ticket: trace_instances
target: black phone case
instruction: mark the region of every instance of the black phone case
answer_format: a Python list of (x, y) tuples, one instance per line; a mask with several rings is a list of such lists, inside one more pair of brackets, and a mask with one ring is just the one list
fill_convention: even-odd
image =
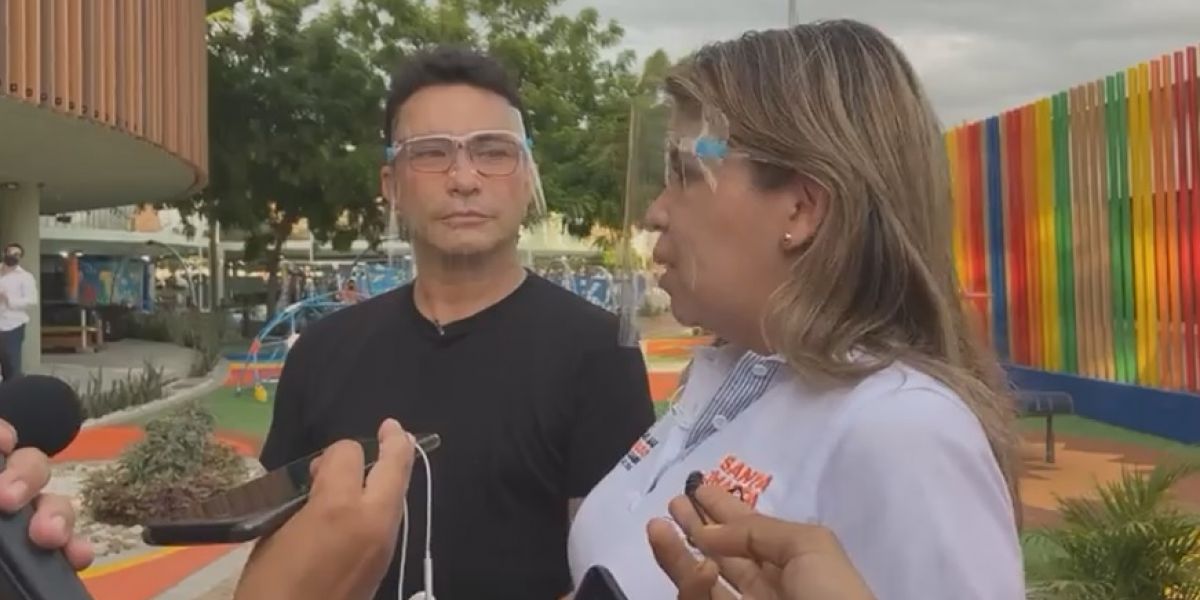
[(602, 566), (596, 565), (588, 569), (583, 578), (578, 589), (574, 595), (572, 600), (629, 600), (610, 571)]
[[(165, 519), (143, 523), (142, 539), (146, 544), (156, 546), (181, 546), (238, 543), (247, 542), (270, 535), (301, 509), (308, 499), (308, 493), (304, 492), (280, 505), (249, 515), (224, 519)], [(378, 460), (378, 441), (372, 438), (358, 439), (364, 448), (365, 470), (369, 471)], [(428, 454), (440, 446), (440, 436), (436, 434), (417, 434), (418, 442)], [(322, 453), (317, 452), (292, 462), (311, 461)]]
[(233, 519), (221, 521), (174, 521), (152, 522), (144, 525), (142, 537), (146, 544), (156, 546), (182, 546), (249, 542), (271, 534), (283, 524), (303, 506), (307, 500), (307, 495), (299, 496), (280, 506), (239, 519)]
[[(29, 529), (34, 510), (30, 504), (14, 514), (0, 513), (0, 598), (8, 599), (45, 600), (93, 600), (84, 585), (61, 551), (40, 549), (29, 539)], [(0, 472), (5, 468), (6, 459), (0, 455)]]

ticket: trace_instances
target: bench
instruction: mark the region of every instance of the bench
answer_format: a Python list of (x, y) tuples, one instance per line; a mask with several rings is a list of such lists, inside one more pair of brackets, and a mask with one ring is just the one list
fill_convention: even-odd
[(1055, 455), (1053, 419), (1056, 414), (1074, 414), (1073, 399), (1070, 394), (1063, 392), (1032, 390), (1017, 391), (1018, 408), (1021, 416), (1026, 417), (1044, 417), (1046, 422), (1045, 431), (1045, 459), (1047, 463), (1055, 463)]
[(67, 350), (77, 352), (94, 352), (104, 345), (104, 324), (95, 311), (81, 306), (66, 304), (48, 306), (43, 315), (41, 331), (42, 350)]

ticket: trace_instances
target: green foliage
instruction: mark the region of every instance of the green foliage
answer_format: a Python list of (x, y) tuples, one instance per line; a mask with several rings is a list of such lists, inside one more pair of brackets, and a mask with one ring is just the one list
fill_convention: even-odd
[(85, 418), (97, 418), (110, 413), (145, 404), (162, 398), (166, 383), (163, 369), (157, 367), (149, 361), (145, 361), (141, 371), (135, 373), (134, 369), (128, 369), (125, 378), (113, 382), (109, 386), (102, 369), (91, 375), (85, 389), (79, 393)]
[(391, 70), (404, 56), (439, 43), (462, 43), (486, 50), (504, 63), (517, 80), (549, 209), (564, 214), (570, 231), (582, 235), (590, 234), (593, 224), (612, 225), (621, 223), (621, 198), (630, 96), (637, 84), (633, 52), (621, 52), (611, 61), (601, 55), (619, 44), (624, 32), (615, 22), (603, 22), (595, 9), (586, 8), (573, 17), (554, 13), (561, 0), (446, 0), (430, 4), (401, 0), (350, 0), (334, 11), (334, 17), (352, 45), (383, 71)]
[(377, 238), (383, 223), (374, 176), (381, 155), (378, 117), (384, 81), (362, 54), (345, 45), (343, 32), (315, 0), (246, 0), (240, 4), (247, 21), (224, 16), (209, 21), (208, 43), (211, 168), (210, 183), (202, 194), (174, 204), (186, 217), (198, 213), (244, 235), (247, 260), (264, 260), (271, 277), (268, 283), (268, 306), (274, 306), (279, 291), (278, 270), (283, 245), (302, 218), (317, 240), (345, 250), (362, 232)]
[(1200, 600), (1200, 519), (1170, 504), (1169, 491), (1180, 479), (1200, 471), (1200, 463), (1161, 465), (1147, 475), (1127, 471), (1119, 482), (1099, 486), (1097, 499), (1071, 498), (1058, 500), (1063, 524), (1056, 528), (1030, 533), (1026, 546), (1043, 545), (1048, 558), (1030, 574), (1029, 598), (1064, 600)]
[(85, 479), (81, 493), (84, 507), (96, 521), (120, 525), (134, 525), (148, 519), (166, 517), (187, 509), (192, 503), (200, 502), (243, 481), (248, 473), (241, 459), (231, 448), (220, 443), (212, 436), (214, 420), (198, 403), (190, 403), (146, 425), (146, 437), (133, 445), (111, 466), (91, 472)]
[(279, 292), (278, 273), (282, 246), (302, 218), (317, 239), (343, 249), (358, 236), (377, 243), (385, 225), (383, 205), (377, 200), (387, 76), (404, 56), (438, 43), (465, 43), (489, 51), (507, 65), (517, 78), (549, 208), (563, 214), (572, 234), (589, 235), (594, 225), (619, 227), (623, 221), (624, 175), (628, 161), (630, 100), (661, 80), (670, 62), (662, 52), (652, 55), (639, 74), (633, 52), (625, 51), (608, 60), (604, 56), (621, 42), (624, 32), (618, 24), (604, 21), (591, 7), (571, 16), (556, 13), (563, 0), (344, 0), (334, 3), (311, 0), (246, 0), (239, 5), (240, 19), (227, 12), (210, 18), (208, 51), (211, 166), (210, 184), (202, 194), (176, 204), (184, 215), (201, 214), (245, 235), (246, 259), (262, 260), (268, 272), (267, 305), (273, 311)]
[(228, 319), (225, 311), (217, 310), (207, 313), (191, 310), (187, 312), (159, 311), (134, 315), (132, 323), (130, 337), (173, 344), (194, 349), (199, 353), (191, 366), (189, 375), (193, 377), (203, 376), (211, 372), (220, 359), (220, 351), (228, 330)]

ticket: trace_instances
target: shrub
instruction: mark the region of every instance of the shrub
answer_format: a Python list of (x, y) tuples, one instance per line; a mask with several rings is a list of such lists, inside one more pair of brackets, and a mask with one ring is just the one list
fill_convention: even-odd
[(89, 378), (86, 389), (79, 394), (85, 418), (96, 418), (117, 411), (151, 402), (163, 396), (166, 382), (164, 370), (156, 367), (150, 362), (146, 361), (142, 370), (137, 374), (130, 368), (124, 379), (116, 381), (110, 386), (106, 384), (103, 368)]
[(172, 515), (242, 482), (248, 474), (243, 461), (232, 449), (216, 440), (212, 435), (214, 424), (212, 416), (196, 403), (188, 403), (182, 407), (148, 423), (145, 438), (131, 446), (113, 465), (92, 472), (85, 478), (81, 492), (84, 507), (96, 522), (127, 526)]
[(1053, 529), (1031, 532), (1028, 542), (1046, 545), (1051, 557), (1030, 575), (1029, 597), (1037, 599), (1072, 600), (1200, 600), (1200, 523), (1195, 516), (1169, 504), (1169, 491), (1177, 481), (1200, 470), (1200, 464), (1159, 465), (1148, 475), (1126, 472), (1121, 480), (1098, 487), (1098, 499), (1072, 498), (1058, 500), (1064, 524)]
[(215, 310), (209, 313), (205, 313), (195, 310), (183, 312), (159, 311), (137, 315), (133, 320), (130, 337), (152, 341), (171, 343), (196, 350), (198, 355), (191, 365), (189, 376), (197, 377), (209, 374), (220, 359), (220, 352), (228, 325), (227, 315), (223, 311)]

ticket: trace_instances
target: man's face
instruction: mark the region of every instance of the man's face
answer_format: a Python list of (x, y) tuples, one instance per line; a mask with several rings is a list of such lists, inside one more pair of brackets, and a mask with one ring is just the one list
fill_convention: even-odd
[(10, 246), (5, 249), (3, 259), (4, 264), (11, 266), (17, 265), (20, 261), (23, 255), (23, 253), (19, 246)]
[(515, 243), (532, 198), (529, 158), (520, 133), (519, 116), (507, 100), (497, 94), (466, 85), (429, 86), (411, 96), (400, 108), (393, 130), (393, 139), (400, 144), (393, 160), (381, 170), (383, 192), (408, 228), (413, 241), (445, 256), (478, 256)]

